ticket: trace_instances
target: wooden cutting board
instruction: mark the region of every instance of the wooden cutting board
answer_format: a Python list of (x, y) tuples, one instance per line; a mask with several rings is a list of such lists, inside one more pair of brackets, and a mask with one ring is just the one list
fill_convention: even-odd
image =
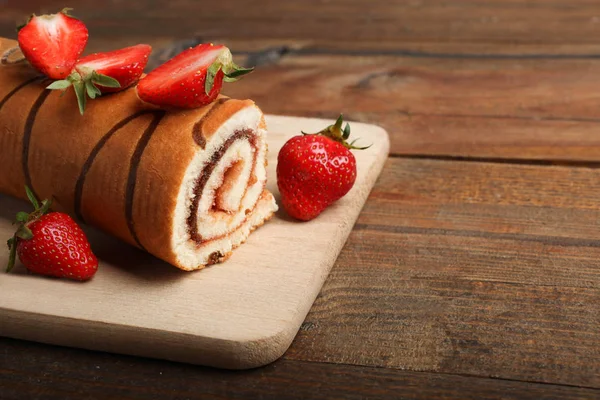
[[(253, 233), (245, 244), (236, 250), (227, 262), (195, 272), (183, 272), (145, 253), (89, 227), (85, 228), (93, 248), (100, 261), (99, 271), (91, 282), (81, 283), (30, 275), (19, 262), (11, 274), (0, 273), (0, 335), (52, 344), (144, 356), (226, 368), (239, 369), (261, 366), (276, 360), (287, 350), (320, 290), (385, 162), (389, 147), (388, 134), (380, 127), (352, 122), (353, 137), (361, 137), (360, 144), (374, 143), (370, 149), (354, 152), (358, 165), (358, 179), (350, 193), (312, 222), (302, 223), (291, 220), (282, 210), (268, 223)], [(302, 130), (310, 132), (318, 131), (333, 121), (267, 115), (269, 130), (269, 189), (278, 196), (275, 178), (277, 153), (285, 141)], [(30, 209), (27, 203), (0, 195), (0, 238), (9, 238), (13, 231), (12, 221), (16, 212)], [(0, 266), (7, 265), (8, 251), (0, 250)]]

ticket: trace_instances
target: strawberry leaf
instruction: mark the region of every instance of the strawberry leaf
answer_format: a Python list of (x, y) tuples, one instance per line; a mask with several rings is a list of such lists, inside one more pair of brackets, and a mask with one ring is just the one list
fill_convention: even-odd
[(67, 79), (63, 79), (65, 80), (58, 80), (53, 82), (49, 85), (45, 88), (47, 89), (56, 90), (64, 90), (68, 88), (72, 85), (72, 81)]
[(348, 139), (350, 135), (351, 131), (351, 129), (349, 123), (346, 123), (346, 125), (343, 131), (343, 139)]
[(20, 226), (15, 235), (17, 237), (26, 240), (33, 238), (33, 233), (27, 226), (23, 225), (21, 226)]
[(34, 207), (35, 210), (38, 210), (40, 206), (38, 201), (34, 194), (28, 186), (25, 186), (26, 195)]
[(222, 67), (221, 61), (217, 60), (208, 68), (205, 83), (205, 94), (208, 95), (211, 91), (214, 85), (214, 80), (217, 74)]
[(340, 130), (342, 129), (343, 119), (343, 114), (340, 114), (340, 115), (333, 126), (333, 129)]
[(25, 212), (18, 212), (16, 215), (16, 221), (22, 223), (26, 222), (29, 216), (29, 214)]
[(101, 86), (113, 88), (119, 88), (122, 86), (121, 85), (118, 80), (106, 75), (100, 74), (93, 70), (91, 78), (91, 82)]
[(73, 83), (78, 103), (80, 114), (83, 115), (84, 113), (85, 108), (87, 100), (85, 86), (83, 82), (81, 81), (77, 81)]
[(91, 99), (95, 99), (97, 96), (101, 95), (101, 91), (89, 80), (85, 80), (85, 86), (87, 94)]
[(244, 68), (239, 66), (232, 62), (230, 66), (223, 68), (225, 76), (224, 78), (227, 78), (226, 82), (235, 82), (241, 77), (252, 72), (255, 68)]
[(354, 146), (354, 143), (359, 139), (354, 139), (351, 143), (347, 144), (345, 144), (345, 147), (349, 149), (364, 150), (369, 148), (373, 145), (371, 144), (369, 145), (364, 147), (360, 147)]
[(7, 241), (7, 244), (9, 248), (9, 259), (7, 265), (6, 272), (10, 272), (14, 266), (16, 259), (17, 238), (16, 233), (12, 238)]

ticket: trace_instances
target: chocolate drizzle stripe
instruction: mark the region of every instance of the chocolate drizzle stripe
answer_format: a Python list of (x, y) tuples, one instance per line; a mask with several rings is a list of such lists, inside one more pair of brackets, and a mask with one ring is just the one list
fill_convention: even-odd
[(25, 179), (25, 183), (31, 190), (35, 196), (39, 198), (32, 184), (32, 182), (29, 167), (29, 150), (32, 132), (36, 117), (39, 110), (47, 98), (52, 92), (51, 90), (44, 89), (40, 94), (31, 108), (26, 121), (23, 137), (22, 156), (22, 167)]
[(165, 111), (162, 110), (154, 112), (154, 117), (152, 121), (140, 138), (137, 144), (130, 162), (130, 168), (126, 188), (125, 211), (126, 220), (131, 234), (138, 245), (141, 249), (146, 250), (140, 241), (136, 231), (133, 219), (133, 202), (137, 178), (137, 173), (140, 161), (144, 151), (151, 139), (152, 135), (165, 115)]
[(253, 167), (256, 168), (256, 155), (258, 152), (256, 149), (256, 140), (252, 130), (248, 129), (236, 131), (232, 136), (228, 138), (218, 150), (214, 152), (204, 168), (201, 172), (199, 178), (194, 187), (194, 196), (190, 210), (190, 214), (187, 219), (188, 230), (190, 235), (190, 239), (194, 240), (196, 243), (200, 244), (204, 242), (204, 240), (198, 232), (197, 218), (197, 214), (200, 200), (205, 187), (217, 164), (231, 145), (238, 140), (249, 140), (255, 149), (255, 153), (253, 161), (254, 163)]
[(125, 126), (134, 120), (145, 115), (151, 114), (155, 115), (161, 111), (151, 110), (144, 110), (131, 115), (123, 119), (116, 124), (106, 133), (105, 133), (94, 147), (88, 156), (83, 166), (79, 176), (76, 182), (74, 198), (74, 212), (78, 219), (85, 221), (81, 208), (82, 202), (83, 191), (86, 177), (94, 162), (98, 154), (112, 136)]
[(10, 92), (1, 100), (0, 101), (0, 110), (10, 98), (16, 94), (22, 89), (28, 85), (37, 81), (40, 81), (45, 78), (41, 76), (37, 76), (37, 77), (32, 78), (23, 82), (16, 87)]
[(206, 146), (206, 139), (203, 134), (203, 126), (207, 119), (208, 119), (225, 103), (231, 99), (229, 98), (222, 98), (212, 103), (212, 106), (198, 122), (194, 125), (193, 130), (193, 138), (198, 145), (204, 150)]

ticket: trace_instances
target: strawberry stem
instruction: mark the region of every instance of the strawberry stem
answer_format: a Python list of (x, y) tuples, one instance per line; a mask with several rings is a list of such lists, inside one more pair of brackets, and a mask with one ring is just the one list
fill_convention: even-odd
[(342, 144), (348, 149), (363, 150), (368, 149), (373, 144), (363, 147), (354, 146), (354, 143), (359, 139), (354, 139), (352, 142), (348, 143), (347, 140), (350, 136), (351, 130), (349, 123), (346, 123), (346, 126), (342, 129), (343, 124), (344, 122), (342, 113), (338, 118), (335, 123), (318, 132), (314, 133), (308, 133), (301, 131), (303, 135), (322, 135)]
[(41, 206), (39, 210), (39, 214), (42, 215), (46, 214), (49, 210), (52, 203), (52, 201), (47, 199), (44, 199), (41, 204)]
[(74, 17), (71, 15), (70, 16), (70, 11), (74, 10), (72, 9), (74, 8), (66, 7), (64, 8), (59, 12), (70, 17)]

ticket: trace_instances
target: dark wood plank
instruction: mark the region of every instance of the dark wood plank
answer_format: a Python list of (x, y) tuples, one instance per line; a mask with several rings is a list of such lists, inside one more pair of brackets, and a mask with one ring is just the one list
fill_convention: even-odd
[(600, 161), (600, 139), (594, 134), (600, 126), (596, 111), (600, 106), (600, 82), (594, 77), (600, 73), (600, 60), (589, 60), (483, 59), (396, 57), (364, 57), (292, 54), (284, 56), (279, 63), (262, 66), (250, 77), (224, 89), (230, 96), (253, 98), (267, 113), (316, 116), (332, 118), (342, 111), (351, 119), (383, 125), (391, 134), (391, 154), (412, 154), (515, 158)]
[(129, 400), (134, 399), (166, 399), (225, 398), (274, 399), (286, 398), (297, 399), (324, 399), (329, 398), (362, 399), (394, 398), (401, 399), (536, 399), (593, 399), (600, 395), (599, 391), (591, 389), (440, 374), (418, 373), (386, 369), (282, 360), (264, 368), (241, 372), (226, 371), (173, 363), (49, 346), (8, 339), (0, 339), (0, 386), (3, 400), (40, 399), (93, 398)]
[(398, 368), (417, 371), (446, 372), (596, 387), (600, 387), (600, 271), (597, 264), (600, 257), (599, 200), (595, 194), (600, 188), (597, 170), (584, 168), (547, 167), (468, 162), (390, 159), (333, 270), (294, 344), (284, 357), (292, 359)]
[(392, 132), (392, 153), (398, 155), (419, 155), (528, 160), (542, 160), (596, 162), (600, 160), (600, 137), (596, 134), (600, 128), (600, 121), (591, 116), (580, 118), (544, 116), (502, 116), (434, 114), (414, 114), (399, 112), (380, 112), (366, 113), (357, 111), (348, 113), (348, 117), (360, 121), (382, 125)]
[[(309, 0), (298, 2), (267, 0), (208, 2), (157, 0), (151, 2), (139, 1), (108, 1), (99, 6), (95, 0), (72, 1), (78, 16), (84, 18), (94, 35), (115, 37), (160, 31), (162, 35), (183, 38), (196, 34), (226, 37), (259, 38), (281, 38), (347, 40), (351, 38), (378, 41), (466, 42), (513, 43), (595, 43), (600, 31), (600, 4), (592, 0), (552, 1), (540, 1), (524, 2), (519, 0), (469, 1), (451, 1), (437, 0), (392, 2), (385, 0), (373, 0), (366, 3), (360, 0)], [(31, 0), (5, 4), (1, 20), (4, 25), (21, 15), (37, 11), (50, 11), (62, 8), (64, 3), (57, 0)], [(7, 31), (3, 28), (0, 35), (5, 35)]]
[(600, 207), (600, 199), (596, 194), (600, 189), (600, 175), (596, 168), (574, 168), (562, 166), (517, 165), (504, 163), (462, 162), (392, 158), (388, 162), (358, 220), (357, 225), (373, 225), (400, 228), (415, 228), (464, 232), (463, 236), (470, 232), (472, 237), (527, 240), (548, 244), (580, 245), (591, 250), (600, 243)]

